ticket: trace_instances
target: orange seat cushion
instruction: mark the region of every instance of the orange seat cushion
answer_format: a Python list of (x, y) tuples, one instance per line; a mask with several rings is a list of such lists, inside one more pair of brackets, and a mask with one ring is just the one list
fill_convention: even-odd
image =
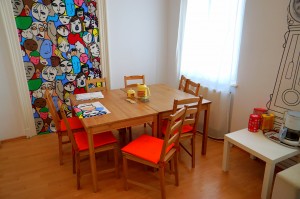
[[(184, 125), (182, 128), (182, 130), (181, 134), (188, 133), (186, 132), (191, 132), (193, 130), (193, 126), (188, 125)], [(168, 120), (163, 120), (162, 128), (162, 132), (165, 136), (166, 133)]]
[[(121, 149), (122, 151), (130, 154), (140, 158), (156, 164), (159, 162), (164, 140), (154, 137), (144, 134), (139, 137)], [(173, 144), (168, 147), (167, 152), (175, 145)]]
[[(71, 130), (75, 130), (83, 128), (82, 124), (79, 118), (77, 117), (71, 117), (66, 119), (68, 120), (68, 121), (70, 125)], [(63, 120), (61, 120), (60, 123), (61, 127), (61, 131), (67, 131), (67, 128)]]
[[(96, 134), (93, 135), (94, 145), (95, 148), (109, 144), (116, 143), (117, 141), (117, 140), (110, 130), (109, 132), (105, 132)], [(87, 133), (84, 131), (73, 133), (75, 141), (80, 151), (88, 150), (89, 146), (88, 145), (88, 140)]]

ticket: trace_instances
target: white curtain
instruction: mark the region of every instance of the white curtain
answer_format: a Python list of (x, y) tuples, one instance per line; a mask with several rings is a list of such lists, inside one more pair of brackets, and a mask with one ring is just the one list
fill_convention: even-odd
[(207, 99), (212, 101), (209, 129), (209, 136), (216, 138), (223, 138), (224, 134), (228, 132), (229, 128), (229, 117), (231, 109), (230, 107), (231, 97), (230, 92), (231, 86), (236, 85), (236, 81), (238, 61), (245, 2), (247, 0), (181, 0), (180, 15), (177, 48), (177, 65), (179, 73), (178, 76), (182, 74), (195, 81), (200, 83), (202, 88), (201, 94)]
[(203, 86), (220, 91), (229, 91), (231, 85), (236, 83), (236, 79), (238, 59), (244, 10), (245, 0), (183, 0), (181, 3), (181, 8), (177, 55), (180, 70), (180, 74), (183, 74), (196, 81), (200, 82)]

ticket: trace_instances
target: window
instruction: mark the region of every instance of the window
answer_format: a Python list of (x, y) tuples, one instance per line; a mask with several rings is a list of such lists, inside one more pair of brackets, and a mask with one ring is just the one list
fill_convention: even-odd
[(243, 17), (244, 13), (245, 0), (187, 0), (182, 1), (181, 8), (178, 43), (177, 54), (180, 73), (185, 75), (195, 81), (200, 82), (203, 86), (220, 91), (224, 90), (228, 91), (231, 85), (236, 84), (237, 69), (242, 28)]

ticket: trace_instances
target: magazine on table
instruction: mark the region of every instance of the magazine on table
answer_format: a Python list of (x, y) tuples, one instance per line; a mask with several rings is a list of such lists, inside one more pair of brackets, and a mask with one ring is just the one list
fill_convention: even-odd
[(104, 97), (101, 91), (96, 92), (86, 93), (76, 94), (76, 100), (88, 100), (95, 99), (104, 98)]
[(85, 118), (102, 115), (110, 113), (110, 111), (99, 102), (90, 102), (92, 103), (87, 103), (79, 104), (73, 107), (76, 114), (79, 118)]

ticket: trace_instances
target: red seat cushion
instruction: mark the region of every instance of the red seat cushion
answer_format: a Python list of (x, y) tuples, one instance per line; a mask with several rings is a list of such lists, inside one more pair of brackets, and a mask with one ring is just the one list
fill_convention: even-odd
[[(186, 132), (191, 132), (193, 130), (193, 126), (188, 125), (184, 125), (182, 128), (182, 130), (181, 134), (188, 133)], [(163, 120), (162, 128), (162, 132), (165, 136), (166, 133), (168, 120)]]
[[(71, 117), (66, 119), (68, 120), (68, 121), (70, 125), (71, 129), (71, 130), (75, 130), (83, 128), (82, 124), (79, 118), (77, 117)], [(65, 124), (63, 120), (61, 120), (60, 123), (61, 127), (61, 131), (67, 131), (66, 125)]]
[[(96, 134), (93, 135), (94, 142), (94, 146), (95, 148), (109, 144), (116, 143), (117, 141), (117, 140), (110, 130), (109, 132), (105, 132)], [(84, 131), (73, 133), (75, 141), (80, 151), (88, 150), (89, 146), (88, 147), (88, 142), (87, 133)]]
[[(154, 137), (144, 134), (139, 137), (121, 149), (122, 151), (138, 157), (140, 158), (157, 164), (159, 162), (162, 149), (164, 140)], [(173, 144), (168, 147), (167, 152), (175, 145)]]

